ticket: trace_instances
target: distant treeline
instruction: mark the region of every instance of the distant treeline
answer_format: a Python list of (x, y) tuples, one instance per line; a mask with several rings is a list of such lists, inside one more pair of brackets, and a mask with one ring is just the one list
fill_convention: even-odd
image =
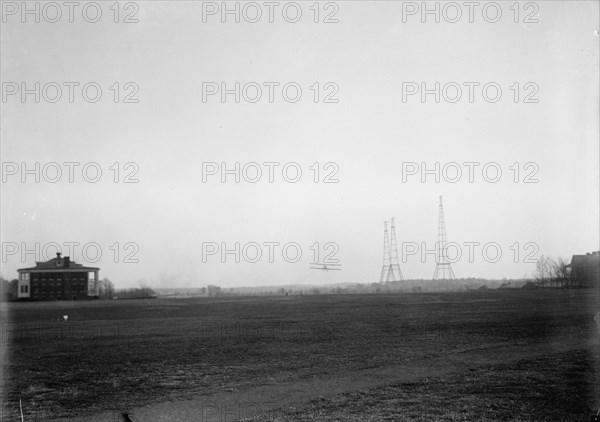
[[(320, 286), (308, 285), (247, 287), (231, 288), (224, 288), (214, 285), (198, 288), (167, 289), (167, 288), (157, 289), (159, 296), (182, 297), (211, 297), (244, 296), (252, 295), (263, 296), (339, 294), (369, 294), (402, 292), (409, 293), (442, 292), (454, 291), (458, 292), (489, 289), (578, 288), (589, 287), (572, 282), (564, 282), (570, 278), (557, 270), (540, 278), (536, 272), (533, 278), (491, 280), (479, 278), (465, 278), (450, 280), (437, 280), (415, 279), (386, 283), (348, 283)], [(558, 268), (564, 268), (564, 261), (554, 267), (554, 268)]]
[(157, 296), (153, 289), (149, 288), (131, 288), (129, 289), (124, 289), (118, 290), (115, 294), (114, 299), (135, 299), (154, 298)]
[(98, 299), (139, 299), (156, 297), (155, 291), (143, 280), (139, 281), (140, 287), (138, 288), (132, 288), (116, 290), (113, 283), (109, 279), (105, 278), (99, 282), (98, 289)]
[(385, 283), (349, 283), (319, 286), (309, 285), (247, 287), (233, 288), (223, 288), (213, 285), (199, 288), (167, 289), (157, 289), (159, 296), (186, 297), (202, 296), (209, 297), (243, 296), (252, 295), (278, 295), (282, 296), (289, 295), (349, 294), (368, 294), (399, 292), (416, 292), (466, 291), (481, 288), (520, 287), (526, 284), (527, 280), (491, 280), (472, 278), (467, 279), (445, 280), (405, 280), (401, 282)]
[[(312, 286), (291, 288), (279, 287), (273, 290), (267, 287), (259, 288), (255, 290), (246, 288), (240, 289), (233, 288), (221, 290), (221, 295), (290, 295), (347, 294), (368, 294), (403, 292), (411, 292), (415, 293), (426, 292), (455, 291), (461, 291), (474, 290), (485, 286), (485, 288), (498, 288), (510, 281), (508, 280), (488, 280), (472, 278), (468, 279), (444, 280), (406, 280), (398, 282), (384, 283), (372, 282), (374, 283), (349, 283), (342, 286), (337, 285)], [(521, 280), (512, 280), (515, 285), (523, 285), (527, 281)]]
[(140, 288), (116, 289), (113, 282), (109, 278), (104, 278), (99, 280), (97, 285), (98, 299), (104, 300), (121, 299), (139, 299), (143, 298), (156, 297), (156, 293), (149, 287), (145, 281), (140, 281)]

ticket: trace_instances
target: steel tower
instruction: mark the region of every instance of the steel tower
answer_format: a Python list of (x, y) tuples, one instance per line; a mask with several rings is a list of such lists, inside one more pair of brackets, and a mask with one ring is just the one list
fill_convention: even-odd
[(387, 281), (390, 265), (390, 258), (389, 241), (387, 221), (384, 224), (384, 246), (383, 265), (380, 278), (380, 283)]
[(395, 222), (393, 216), (391, 219), (391, 233), (390, 256), (390, 266), (388, 274), (388, 281), (403, 281), (403, 276), (399, 264), (398, 252), (397, 247), (397, 242), (395, 228)]
[(391, 242), (388, 230), (388, 221), (384, 222), (384, 250), (383, 265), (380, 278), (380, 283), (386, 283), (398, 281), (403, 281), (403, 276), (399, 264), (394, 218), (391, 218)]
[(433, 277), (434, 280), (447, 280), (445, 279), (451, 280), (455, 278), (451, 265), (446, 256), (446, 246), (447, 242), (442, 200), (442, 195), (439, 198), (439, 209), (438, 232), (438, 241), (436, 247), (436, 265)]

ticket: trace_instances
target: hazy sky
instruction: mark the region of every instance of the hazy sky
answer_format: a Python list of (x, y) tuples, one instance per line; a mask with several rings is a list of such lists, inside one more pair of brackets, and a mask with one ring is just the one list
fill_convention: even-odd
[[(22, 247), (55, 253), (50, 243), (80, 242), (71, 257), (78, 262), (97, 267), (119, 287), (135, 286), (140, 278), (157, 287), (224, 286), (378, 281), (382, 263), (383, 221), (394, 215), (399, 246), (433, 249), (437, 240), (438, 196), (443, 195), (448, 239), (461, 245), (463, 257), (452, 266), (457, 277), (509, 278), (530, 275), (536, 265), (523, 260), (545, 255), (566, 257), (599, 249), (598, 1), (541, 1), (519, 13), (517, 24), (511, 2), (499, 2), (503, 15), (493, 24), (495, 9), (476, 7), (471, 24), (465, 5), (458, 23), (450, 23), (456, 12), (440, 4), (440, 24), (433, 15), (409, 14), (422, 2), (343, 1), (320, 4), (319, 24), (314, 22), (314, 2), (298, 2), (303, 13), (298, 23), (287, 23), (281, 11), (288, 2), (279, 2), (270, 24), (267, 7), (258, 1), (264, 16), (256, 23), (249, 22), (257, 11), (240, 2), (240, 24), (230, 15), (203, 15), (222, 4), (196, 1), (143, 1), (121, 6), (117, 24), (109, 3), (101, 3), (102, 16), (97, 23), (87, 23), (77, 8), (70, 23), (66, 6), (58, 23), (49, 23), (56, 11), (40, 6), (40, 24), (30, 14), (21, 22), (20, 2), (4, 2), (1, 35), (3, 96), (2, 101), (2, 277), (15, 278), (17, 268), (34, 266), (35, 254), (22, 255)], [(239, 164), (274, 162), (274, 183), (269, 183), (267, 165), (258, 183), (235, 182), (232, 174), (221, 184), (219, 173), (203, 182), (203, 162)], [(403, 163), (424, 163), (431, 169), (453, 162), (461, 164), (463, 176), (456, 184), (443, 179), (437, 184), (431, 174), (423, 184), (418, 173), (403, 180)], [(309, 269), (316, 241), (323, 261), (325, 242), (336, 243), (342, 271), (323, 272)], [(415, 254), (400, 263), (405, 278), (432, 278), (435, 256)], [(254, 97), (257, 83), (263, 95), (257, 103), (212, 94), (203, 103), (203, 82), (232, 89), (238, 81), (247, 98)], [(220, 254), (202, 257), (205, 242), (248, 245), (238, 264), (231, 253), (223, 264)], [(302, 97), (295, 103), (285, 101), (280, 88), (291, 81), (302, 88)], [(81, 171), (85, 163), (97, 163), (103, 173), (97, 184), (85, 181)], [(303, 256), (295, 264), (282, 258), (282, 244), (298, 243)], [(100, 85), (102, 96), (95, 104), (84, 99), (81, 87), (90, 82)], [(436, 104), (434, 94), (403, 96), (407, 89), (422, 86), (432, 90), (439, 81), (441, 100)], [(40, 183), (29, 174), (24, 184), (11, 162), (32, 169), (40, 162)], [(303, 169), (298, 183), (284, 181), (281, 168), (291, 162), (288, 177), (295, 177), (294, 165)], [(502, 88), (502, 97), (494, 103), (483, 98), (481, 87), (491, 82), (488, 99), (495, 97), (494, 85)], [(503, 174), (497, 184), (484, 180), (481, 169), (487, 162), (490, 179), (498, 166)], [(94, 263), (94, 247), (82, 254), (82, 245), (95, 243), (101, 247), (103, 257)], [(40, 102), (32, 94), (21, 97), (21, 88), (33, 89), (40, 82)], [(251, 241), (262, 245), (262, 258), (256, 263), (246, 262), (256, 256)], [(52, 162), (60, 163), (63, 174), (55, 184), (45, 181), (56, 176)], [(465, 162), (476, 162), (473, 182), (469, 183)], [(70, 184), (66, 161), (79, 163)], [(266, 242), (278, 242), (270, 264)], [(271, 104), (265, 82), (277, 83)], [(122, 183), (125, 176), (136, 170), (137, 183)], [(470, 263), (466, 242), (478, 242)], [(65, 83), (76, 82), (72, 104)], [(462, 87), (462, 99), (452, 103), (456, 86)], [(320, 164), (319, 183), (313, 181), (315, 161)], [(331, 171), (339, 183), (322, 183)], [(286, 7), (288, 21), (294, 18), (294, 4)], [(62, 87), (62, 98), (54, 102), (56, 84)], [(319, 82), (319, 103), (314, 103), (315, 82)], [(321, 23), (331, 12), (338, 23)], [(492, 262), (498, 245), (503, 252), (498, 262)], [(131, 251), (138, 263), (122, 262)], [(522, 183), (531, 172), (538, 183)], [(469, 101), (468, 82), (474, 87), (473, 103)], [(322, 101), (338, 87), (331, 104)], [(131, 13), (137, 23), (120, 22)], [(495, 245), (485, 258), (481, 247)], [(115, 161), (121, 169), (115, 184)], [(123, 103), (127, 94), (138, 103)], [(90, 179), (95, 177), (94, 166), (88, 166)], [(119, 102), (113, 101), (118, 82)], [(520, 170), (515, 184), (515, 161)], [(86, 9), (90, 21), (95, 10)]]

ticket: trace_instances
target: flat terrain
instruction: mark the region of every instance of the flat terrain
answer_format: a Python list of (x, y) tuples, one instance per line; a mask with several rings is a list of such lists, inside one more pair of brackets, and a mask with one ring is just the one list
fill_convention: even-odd
[[(242, 297), (2, 304), (3, 380), (2, 421), (19, 420), (19, 398), (26, 420), (120, 421), (122, 411), (137, 421), (332, 420), (340, 421), (450, 420), (588, 420), (600, 405), (600, 356), (598, 323), (593, 319), (599, 308), (599, 290), (494, 290), (457, 293)], [(69, 315), (68, 322), (59, 322), (60, 315)]]

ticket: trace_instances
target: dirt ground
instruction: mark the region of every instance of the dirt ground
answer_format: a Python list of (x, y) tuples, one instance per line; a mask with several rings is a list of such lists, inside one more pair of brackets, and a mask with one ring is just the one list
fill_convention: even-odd
[[(3, 327), (4, 369), (3, 420), (17, 420), (19, 398), (27, 420), (121, 421), (125, 412), (135, 421), (334, 420), (587, 420), (600, 404), (599, 331), (594, 316), (598, 309), (598, 290), (492, 291), (457, 293), (264, 297), (94, 302), (14, 303), (3, 309)], [(57, 322), (61, 314), (69, 314), (69, 323)]]

